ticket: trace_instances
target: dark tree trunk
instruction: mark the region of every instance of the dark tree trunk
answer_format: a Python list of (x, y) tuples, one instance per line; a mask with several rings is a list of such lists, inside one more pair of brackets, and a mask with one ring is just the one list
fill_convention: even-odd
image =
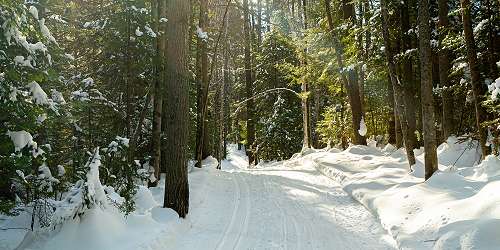
[(486, 85), (481, 82), (479, 63), (477, 57), (476, 46), (472, 28), (471, 11), (471, 5), (470, 0), (461, 0), (462, 16), (467, 53), (467, 57), (471, 76), (475, 110), (477, 131), (482, 152), (482, 156), (483, 158), (490, 153), (489, 147), (486, 146), (487, 140), (487, 131), (482, 124), (486, 119), (486, 112), (481, 104), (487, 91)]
[[(157, 36), (155, 40), (155, 55), (154, 59), (155, 69), (154, 90), (153, 99), (153, 120), (152, 143), (154, 178), (157, 179), (149, 183), (149, 186), (156, 186), (160, 177), (161, 149), (161, 134), (162, 124), (161, 126), (163, 96), (164, 68), (162, 63), (163, 53), (165, 46), (165, 40), (159, 36)], [(165, 2), (161, 0), (156, 0), (152, 2), (154, 4), (153, 9), (153, 20), (155, 31), (158, 35), (160, 30), (165, 30), (165, 24), (162, 23), (160, 28), (159, 16), (165, 16), (166, 12), (164, 4)]]
[[(351, 71), (349, 74), (349, 79), (342, 72), (341, 76), (343, 84), (347, 91), (351, 108), (352, 114), (352, 125), (354, 137), (354, 143), (360, 145), (366, 145), (366, 137), (359, 135), (360, 122), (362, 118), (361, 101), (360, 102), (359, 88), (356, 81), (355, 73)], [(343, 47), (337, 34), (334, 25), (331, 11), (330, 6), (330, 0), (325, 0), (325, 10), (330, 31), (333, 40), (337, 63), (340, 68), (344, 69), (343, 51)], [(347, 10), (350, 8), (346, 8)]]
[[(407, 125), (405, 140), (405, 146), (410, 149), (411, 147), (412, 151), (411, 155), (412, 159), (411, 162), (415, 163), (413, 151), (416, 147), (416, 142), (417, 140), (415, 132), (416, 132), (416, 120), (415, 101), (414, 103), (415, 98), (413, 70), (411, 58), (405, 57), (403, 60), (402, 74), (404, 97), (405, 118)], [(402, 49), (403, 53), (412, 48), (411, 43), (411, 38), (408, 33), (408, 31), (411, 27), (408, 9), (409, 4), (407, 0), (405, 0), (401, 6), (401, 27)]]
[(436, 148), (436, 134), (433, 91), (432, 76), (432, 54), (430, 40), (430, 23), (429, 5), (428, 0), (419, 0), (419, 8), (418, 12), (419, 18), (419, 47), (420, 61), (421, 83), (421, 94), (422, 116), (423, 132), (425, 155), (425, 180), (429, 179), (438, 168), (438, 162)]
[(188, 53), (189, 55), (188, 46), (189, 39), (188, 35), (190, 11), (190, 2), (183, 0), (171, 0), (167, 2), (167, 16), (168, 20), (165, 34), (168, 41), (165, 52), (166, 78), (164, 83), (166, 87), (166, 95), (164, 100), (166, 109), (163, 113), (163, 121), (165, 124), (166, 146), (165, 150), (166, 174), (165, 186), (164, 207), (171, 208), (177, 212), (180, 217), (185, 217), (188, 212), (189, 206), (189, 194), (187, 160), (189, 125), (189, 121), (188, 117), (189, 113), (188, 92), (189, 86)]
[(247, 142), (246, 149), (249, 160), (250, 165), (254, 163), (255, 157), (254, 140), (255, 142), (255, 132), (254, 109), (254, 100), (250, 98), (253, 96), (252, 68), (251, 61), (251, 55), (250, 51), (251, 47), (250, 38), (251, 40), (250, 33), (251, 29), (250, 24), (249, 8), (248, 4), (248, 0), (243, 0), (244, 28), (243, 26), (244, 36), (244, 53), (245, 75), (245, 83), (246, 97), (250, 99), (246, 102), (247, 114)]
[(389, 104), (390, 109), (387, 115), (389, 119), (387, 120), (388, 124), (387, 126), (388, 142), (389, 143), (393, 145), (397, 145), (396, 128), (395, 123), (396, 125), (396, 115), (395, 110), (394, 91), (392, 85), (391, 79), (389, 77), (387, 84), (388, 96), (387, 100)]
[(389, 74), (393, 88), (394, 94), (396, 115), (396, 121), (399, 117), (399, 123), (395, 123), (396, 127), (400, 124), (404, 143), (408, 159), (410, 166), (415, 164), (415, 157), (413, 151), (413, 149), (407, 141), (408, 129), (408, 124), (406, 120), (406, 114), (404, 106), (404, 100), (403, 96), (404, 90), (401, 82), (398, 77), (396, 69), (396, 65), (394, 61), (394, 51), (392, 47), (391, 42), (389, 35), (389, 31), (388, 22), (389, 18), (386, 4), (385, 0), (381, 0), (382, 30), (385, 47), (385, 53), (389, 71)]
[[(311, 131), (310, 108), (309, 94), (306, 94), (306, 96), (302, 98), (301, 105), (302, 105), (303, 127), (303, 148), (310, 148), (312, 143)], [(307, 10), (307, 0), (302, 0), (303, 22), (304, 34), (308, 27)], [(305, 79), (304, 79), (302, 83), (302, 93), (308, 93), (309, 91), (309, 86)], [(308, 65), (307, 67), (307, 48), (304, 50), (303, 67), (305, 67), (307, 72)]]
[(443, 108), (442, 106), (442, 129), (444, 141), (445, 140), (454, 133), (454, 105), (453, 98), (452, 83), (449, 79), (450, 61), (449, 56), (450, 52), (448, 49), (444, 48), (443, 41), (446, 36), (448, 32), (449, 25), (448, 14), (448, 0), (438, 0), (439, 14), (439, 20), (438, 24), (439, 38), (439, 78), (440, 84), (443, 88), (442, 95)]
[[(209, 150), (207, 146), (209, 142), (207, 141), (208, 136), (207, 115), (208, 108), (207, 101), (204, 99), (208, 97), (209, 78), (208, 77), (208, 59), (207, 46), (208, 40), (202, 38), (198, 33), (197, 44), (197, 119), (196, 142), (196, 167), (201, 167), (202, 159), (208, 154), (207, 150)], [(198, 26), (203, 32), (207, 32), (208, 24), (208, 0), (200, 0), (200, 13)]]

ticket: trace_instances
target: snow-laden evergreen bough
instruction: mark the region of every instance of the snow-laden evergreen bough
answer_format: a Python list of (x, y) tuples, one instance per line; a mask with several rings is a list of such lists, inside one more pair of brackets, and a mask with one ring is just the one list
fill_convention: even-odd
[(35, 216), (39, 217), (38, 223), (45, 225), (49, 224), (43, 215), (52, 205), (48, 198), (55, 197), (64, 186), (60, 179), (63, 171), (63, 166), (49, 166), (47, 159), (51, 157), (52, 149), (51, 143), (44, 135), (46, 124), (60, 115), (65, 103), (64, 99), (58, 89), (61, 84), (55, 64), (60, 62), (60, 50), (55, 39), (46, 25), (45, 18), (39, 15), (37, 7), (24, 5), (24, 1), (3, 1), (0, 7), (0, 64), (2, 68), (0, 72), (0, 157), (0, 174), (1, 178), (0, 183), (0, 212), (16, 212), (12, 208), (20, 208), (24, 206), (30, 210), (33, 215), (31, 227), (34, 226)]

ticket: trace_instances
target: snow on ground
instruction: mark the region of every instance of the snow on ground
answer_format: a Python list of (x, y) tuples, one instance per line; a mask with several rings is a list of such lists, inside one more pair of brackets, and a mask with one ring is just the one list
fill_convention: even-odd
[(410, 173), (404, 152), (400, 150), (393, 152), (390, 146), (383, 150), (364, 146), (351, 146), (346, 151), (317, 152), (295, 160), (296, 164), (313, 166), (326, 175), (338, 181), (346, 192), (368, 208), (380, 220), (382, 225), (396, 240), (400, 249), (500, 249), (500, 239), (498, 232), (500, 225), (500, 158), (489, 155), (480, 165), (475, 164), (479, 158), (476, 144), (469, 141), (457, 144), (457, 138), (450, 138), (447, 142), (438, 147), (439, 171), (425, 183), (423, 179), (423, 157), (422, 150), (416, 150), (417, 162)]
[[(222, 170), (216, 170), (217, 161), (211, 157), (204, 161), (202, 169), (192, 168), (189, 175), (190, 187), (190, 212), (186, 219), (177, 219), (176, 212), (161, 207), (164, 191), (164, 182), (155, 188), (139, 187), (136, 197), (137, 211), (125, 217), (115, 209), (93, 208), (81, 218), (66, 224), (55, 231), (28, 234), (19, 249), (149, 249), (384, 249), (499, 249), (500, 207), (500, 159), (490, 155), (478, 166), (479, 157), (476, 144), (470, 141), (458, 143), (456, 138), (451, 138), (437, 149), (441, 169), (427, 182), (423, 182), (423, 150), (415, 150), (417, 162), (410, 172), (404, 152), (389, 145), (382, 149), (366, 146), (352, 146), (345, 150), (307, 150), (287, 161), (262, 163), (251, 169), (247, 168), (247, 157), (231, 145), (228, 159), (222, 162)], [(14, 249), (21, 241), (25, 231), (19, 230), (0, 231), (0, 249)], [(26, 227), (30, 224), (25, 215), (13, 218), (0, 217), (0, 228), (13, 227)], [(107, 189), (115, 201), (122, 198)]]
[(347, 195), (335, 182), (318, 172), (314, 167), (295, 165), (286, 166), (286, 162), (263, 164), (254, 169), (247, 169), (247, 159), (243, 152), (231, 147), (228, 159), (222, 162), (222, 171), (215, 169), (216, 161), (212, 158), (204, 169), (194, 169), (190, 175), (191, 195), (190, 212), (186, 221), (188, 230), (180, 233), (181, 237), (172, 244), (166, 245), (164, 249), (392, 249), (391, 240), (370, 213), (362, 206)]
[[(61, 228), (55, 231), (27, 235), (20, 249), (101, 249), (106, 250), (121, 249), (311, 249), (393, 249), (394, 244), (372, 215), (361, 205), (348, 196), (336, 182), (321, 174), (313, 166), (279, 162), (262, 164), (253, 169), (247, 169), (247, 159), (243, 152), (231, 147), (228, 160), (222, 161), (222, 170), (216, 170), (217, 161), (212, 157), (203, 162), (203, 169), (193, 168), (189, 176), (190, 186), (190, 213), (186, 219), (177, 219), (177, 214), (171, 210), (159, 207), (163, 199), (164, 187), (162, 182), (158, 187), (149, 189), (140, 187), (136, 196), (137, 211), (125, 217), (115, 209), (109, 208), (103, 210), (99, 208), (91, 209), (80, 219), (67, 223)], [(15, 240), (0, 234), (0, 249), (14, 249), (22, 239), (22, 234)], [(29, 225), (29, 219), (19, 224)], [(0, 221), (0, 227), (8, 226)], [(119, 199), (115, 193), (113, 200)]]

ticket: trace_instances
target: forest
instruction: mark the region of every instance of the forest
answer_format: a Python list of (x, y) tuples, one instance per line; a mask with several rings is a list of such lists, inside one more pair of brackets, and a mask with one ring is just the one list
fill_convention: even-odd
[(14, 0), (0, 0), (0, 249), (402, 249), (500, 249), (500, 240), (496, 235), (500, 226), (500, 15), (500, 0)]

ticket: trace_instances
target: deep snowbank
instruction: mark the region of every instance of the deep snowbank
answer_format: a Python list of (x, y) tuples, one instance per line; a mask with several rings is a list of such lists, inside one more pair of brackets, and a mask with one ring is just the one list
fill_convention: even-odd
[[(0, 245), (0, 250), (24, 249), (43, 250), (66, 250), (70, 249), (79, 250), (112, 250), (116, 249), (127, 250), (145, 249), (149, 250), (164, 249), (169, 246), (176, 245), (176, 241), (192, 226), (189, 216), (182, 221), (174, 210), (162, 207), (165, 187), (164, 176), (157, 187), (149, 188), (142, 186), (138, 186), (134, 198), (136, 209), (133, 213), (126, 216), (110, 203), (122, 203), (123, 199), (110, 187), (102, 186), (97, 179), (93, 179), (94, 188), (100, 192), (105, 190), (103, 205), (86, 210), (82, 216), (77, 216), (73, 219), (66, 220), (54, 230), (50, 228), (38, 229), (32, 232), (28, 229), (31, 222), (30, 212), (24, 212), (17, 216), (11, 217), (0, 215)], [(190, 189), (193, 188), (197, 191), (212, 180), (206, 180), (206, 172), (216, 171), (217, 159), (210, 157), (203, 161), (203, 169), (192, 169), (189, 177), (192, 184)], [(200, 197), (202, 200), (192, 199), (197, 195), (193, 195), (190, 202), (195, 205), (200, 202), (207, 197)], [(1, 230), (6, 228), (12, 228), (8, 230)]]
[[(159, 200), (154, 199), (154, 193), (158, 197), (163, 197), (163, 188), (159, 187), (151, 191), (147, 187), (140, 186), (135, 196), (136, 211), (125, 217), (115, 206), (98, 207), (87, 210), (83, 215), (67, 221), (55, 230), (45, 229), (39, 229), (34, 232), (18, 231), (0, 236), (0, 249), (41, 249), (62, 250), (73, 249), (77, 250), (96, 249), (108, 250), (117, 249), (159, 249), (168, 242), (172, 242), (177, 236), (181, 222), (174, 210), (160, 207)], [(23, 213), (16, 217), (7, 218), (7, 222), (11, 225), (24, 226), (29, 225), (29, 214)], [(112, 192), (110, 197), (117, 196)]]
[(500, 159), (489, 155), (480, 165), (474, 164), (478, 161), (477, 144), (469, 142), (458, 143), (456, 138), (450, 138), (447, 142), (438, 147), (439, 171), (425, 183), (423, 179), (423, 157), (422, 150), (416, 150), (417, 162), (411, 173), (403, 150), (394, 151), (390, 146), (382, 149), (364, 146), (353, 146), (342, 152), (331, 151), (314, 153), (295, 160), (303, 164), (312, 164), (324, 174), (338, 181), (349, 194), (365, 206), (380, 219), (382, 225), (394, 238), (402, 249), (500, 249), (500, 238), (498, 232), (500, 226)]

